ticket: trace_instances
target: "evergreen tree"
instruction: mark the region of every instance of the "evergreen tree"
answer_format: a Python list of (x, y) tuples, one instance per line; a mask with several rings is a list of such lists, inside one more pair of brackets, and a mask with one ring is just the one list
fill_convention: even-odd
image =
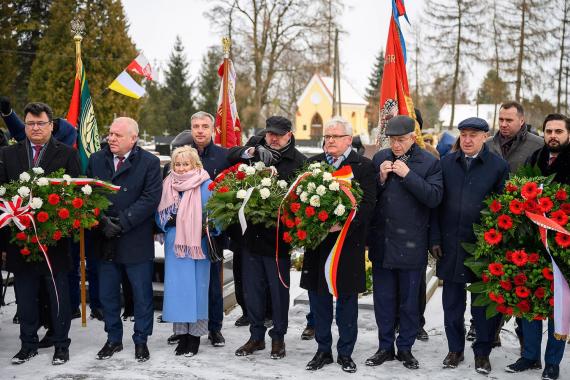
[(17, 88), (16, 84), (17, 66), (17, 57), (16, 53), (18, 48), (17, 41), (14, 35), (13, 25), (16, 23), (16, 16), (13, 3), (4, 2), (0, 2), (0, 90), (0, 95), (9, 96), (14, 103), (15, 101), (13, 96)]
[(198, 109), (208, 112), (214, 115), (217, 111), (217, 105), (221, 80), (218, 74), (218, 69), (223, 59), (223, 55), (219, 47), (210, 47), (203, 58), (197, 86), (198, 93), (197, 102)]
[(169, 112), (164, 94), (165, 93), (161, 85), (154, 81), (147, 81), (145, 86), (146, 94), (142, 101), (139, 117), (139, 126), (141, 133), (145, 132), (152, 136), (161, 136), (165, 130), (169, 129), (167, 116)]
[(485, 104), (499, 104), (506, 99), (511, 98), (508, 89), (508, 84), (500, 78), (498, 74), (495, 70), (490, 69), (487, 74), (483, 81), (478, 93), (478, 103)]
[(380, 88), (382, 80), (384, 67), (384, 52), (382, 49), (378, 54), (371, 73), (369, 77), (369, 82), (366, 91), (366, 98), (368, 102), (367, 110), (368, 118), (368, 127), (369, 131), (378, 126), (379, 116)]

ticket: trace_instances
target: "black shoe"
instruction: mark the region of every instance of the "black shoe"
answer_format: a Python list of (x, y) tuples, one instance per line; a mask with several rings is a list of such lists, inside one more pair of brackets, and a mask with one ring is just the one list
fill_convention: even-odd
[(122, 343), (120, 343), (106, 342), (104, 346), (97, 354), (97, 355), (96, 359), (100, 360), (104, 360), (109, 358), (113, 356), (114, 353), (119, 352), (123, 349), (123, 347)]
[(170, 345), (174, 345), (178, 343), (182, 335), (178, 335), (174, 334), (167, 338), (167, 344)]
[(93, 309), (91, 309), (90, 318), (92, 319), (96, 319), (100, 321), (103, 321), (103, 314), (101, 309), (97, 308)]
[(12, 364), (17, 365), (21, 364), (29, 360), (38, 354), (37, 350), (36, 349), (32, 349), (22, 348), (12, 359)]
[(49, 329), (46, 332), (45, 336), (40, 340), (38, 344), (38, 348), (48, 348), (53, 346), (54, 345), (53, 342), (52, 337), (53, 339), (53, 331)]
[(81, 318), (81, 312), (79, 308), (78, 308), (73, 311), (72, 310), (71, 316), (71, 320), (79, 318)]
[(189, 352), (188, 349), (188, 334), (183, 334), (185, 335), (173, 335), (177, 337), (178, 344), (176, 348), (175, 349), (175, 355), (178, 356), (184, 355)]
[(505, 369), (506, 372), (512, 373), (516, 373), (525, 371), (531, 369), (542, 369), (541, 361), (539, 360), (535, 361), (527, 359), (523, 357), (520, 357), (515, 363), (508, 365)]
[(422, 341), (427, 341), (429, 340), (429, 336), (427, 332), (426, 332), (424, 328), (420, 328), (417, 334), (417, 335), (416, 339)]
[(356, 365), (350, 356), (338, 356), (337, 359), (337, 363), (342, 366), (341, 367), (343, 371), (350, 373), (355, 373), (357, 369)]
[(310, 340), (314, 339), (315, 335), (315, 331), (313, 327), (311, 327), (307, 326), (303, 331), (301, 335), (301, 339), (304, 340)]
[(317, 351), (317, 352), (312, 359), (306, 366), (306, 370), (310, 370), (313, 371), (321, 369), (324, 365), (332, 364), (333, 362), (333, 358), (332, 353), (328, 353)]
[(139, 344), (135, 344), (135, 359), (139, 362), (145, 362), (150, 359), (150, 354), (146, 343), (143, 343)]
[(280, 339), (282, 340), (273, 339), (272, 342), (272, 349), (270, 354), (270, 358), (273, 359), (281, 359), (285, 357), (286, 356), (286, 352), (284, 340)]
[(263, 340), (257, 340), (249, 339), (245, 344), (236, 350), (235, 355), (238, 356), (247, 356), (252, 354), (253, 352), (265, 349), (265, 341)]
[(449, 352), (443, 361), (443, 368), (457, 368), (460, 362), (464, 361), (464, 356), (463, 352)]
[(475, 341), (476, 337), (476, 333), (474, 324), (471, 324), (468, 333), (467, 331), (466, 340), (469, 341)]
[(418, 369), (419, 367), (419, 363), (416, 358), (412, 355), (411, 351), (398, 351), (396, 358), (403, 363), (404, 366), (409, 369)]
[(235, 322), (235, 326), (240, 327), (247, 326), (251, 323), (246, 315), (241, 315)]
[(187, 334), (187, 351), (184, 355), (184, 356), (189, 357), (191, 357), (197, 354), (199, 349), (200, 343), (200, 337)]
[(377, 366), (382, 364), (387, 361), (392, 361), (395, 359), (395, 355), (393, 351), (383, 350), (385, 349), (379, 349), (377, 352), (365, 361), (365, 365), (370, 366)]
[(216, 347), (221, 347), (225, 346), (225, 339), (221, 333), (220, 331), (210, 331), (208, 335), (208, 338), (213, 346)]
[(488, 356), (476, 356), (475, 359), (475, 369), (477, 373), (484, 374), (489, 374), (491, 371), (491, 365)]
[(559, 367), (558, 365), (546, 364), (544, 370), (542, 374), (542, 380), (554, 380), (558, 379), (559, 375)]
[(52, 361), (52, 365), (60, 365), (65, 363), (70, 360), (69, 359), (69, 349), (65, 347), (56, 347), (55, 350)]
[(13, 318), (12, 322), (14, 323), (12, 324), (19, 324), (19, 318), (17, 313), (16, 313)]

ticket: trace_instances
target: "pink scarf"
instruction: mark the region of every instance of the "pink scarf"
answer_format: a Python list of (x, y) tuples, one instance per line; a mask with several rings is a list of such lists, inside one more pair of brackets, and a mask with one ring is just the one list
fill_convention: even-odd
[[(206, 259), (201, 247), (202, 227), (202, 207), (200, 185), (211, 178), (204, 169), (194, 169), (184, 174), (178, 174), (172, 171), (166, 178), (163, 183), (163, 189), (160, 203), (158, 207), (158, 211), (161, 224), (164, 224), (172, 213), (177, 213), (176, 220), (176, 228), (174, 248), (175, 254), (178, 258), (189, 257), (196, 259)], [(179, 196), (182, 191), (182, 197)]]

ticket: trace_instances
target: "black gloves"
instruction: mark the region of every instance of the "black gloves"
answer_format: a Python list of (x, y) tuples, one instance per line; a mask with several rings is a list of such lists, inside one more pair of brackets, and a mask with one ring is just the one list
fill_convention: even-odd
[(258, 145), (255, 149), (256, 152), (261, 162), (263, 162), (266, 166), (270, 166), (273, 159), (273, 154), (272, 156), (271, 152), (261, 145)]
[(165, 224), (165, 228), (170, 227), (174, 227), (176, 226), (176, 222), (177, 214), (171, 214), (168, 220)]
[(429, 250), (432, 256), (437, 260), (441, 259), (443, 257), (443, 253), (442, 249), (440, 245), (433, 245), (430, 250)]
[(7, 116), (11, 111), (11, 105), (8, 97), (2, 96), (0, 96), (0, 111), (2, 114)]
[(110, 239), (118, 237), (122, 233), (122, 229), (119, 218), (115, 217), (109, 217), (105, 215), (101, 219), (101, 226), (102, 232), (106, 239)]

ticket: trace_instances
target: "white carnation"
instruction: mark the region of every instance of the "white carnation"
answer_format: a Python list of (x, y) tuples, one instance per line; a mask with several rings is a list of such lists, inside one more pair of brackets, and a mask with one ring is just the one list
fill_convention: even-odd
[(22, 198), (29, 196), (30, 192), (30, 189), (28, 187), (24, 186), (23, 186), (18, 189), (18, 193)]
[(284, 180), (280, 180), (276, 182), (278, 183), (277, 184), (280, 188), (285, 189), (286, 189), (288, 185), (286, 181)]
[(254, 164), (254, 168), (258, 171), (261, 171), (265, 169), (266, 167), (264, 163), (260, 161)]
[(31, 177), (28, 172), (24, 172), (19, 175), (19, 180), (23, 182), (27, 182), (30, 181)]
[(49, 185), (49, 181), (48, 179), (44, 177), (39, 177), (36, 182), (38, 186), (45, 186)]
[(238, 167), (238, 171), (245, 172), (246, 168), (249, 166), (245, 164), (240, 164)]
[(38, 175), (44, 174), (44, 172), (43, 168), (39, 167), (35, 167), (32, 169), (35, 174), (40, 174)]
[(307, 203), (308, 199), (308, 193), (306, 192), (302, 192), (300, 195), (300, 200), (305, 203)]
[(71, 177), (69, 175), (65, 174), (62, 176), (63, 180), (67, 183), (70, 183), (71, 181)]
[(323, 181), (331, 181), (333, 178), (332, 174), (328, 172), (325, 172), (323, 175)]
[(254, 167), (248, 166), (245, 169), (245, 173), (248, 175), (254, 175), (256, 171), (256, 169)]
[(263, 178), (261, 181), (261, 186), (263, 186), (267, 187), (271, 186), (271, 182), (272, 182), (270, 178)]
[(92, 189), (90, 185), (87, 184), (85, 185), (81, 188), (82, 192), (86, 195), (90, 195), (92, 193)]
[(326, 192), (326, 190), (325, 186), (321, 185), (320, 185), (316, 188), (316, 192), (319, 196), (323, 196)]
[(37, 197), (35, 197), (31, 199), (30, 205), (32, 209), (38, 209), (42, 207), (43, 203), (42, 199)]
[(335, 208), (334, 213), (335, 215), (340, 216), (344, 215), (344, 214), (346, 211), (346, 209), (344, 205), (340, 204)]
[(320, 169), (316, 168), (312, 170), (312, 175), (313, 177), (317, 177), (322, 171)]
[(267, 199), (270, 195), (270, 190), (267, 188), (263, 188), (259, 190), (261, 198), (263, 199)]
[(314, 192), (316, 188), (316, 184), (312, 182), (310, 182), (309, 184), (308, 182), (307, 188), (307, 192), (312, 193)]
[(303, 192), (303, 188), (302, 186), (298, 186), (295, 191), (296, 191), (296, 194), (299, 195)]
[(0, 186), (0, 196), (3, 196), (6, 192), (6, 188), (2, 186)]
[(247, 191), (242, 189), (243, 190), (239, 190), (236, 194), (236, 198), (241, 199), (245, 199), (246, 195), (247, 195)]
[(311, 164), (310, 164), (308, 168), (310, 170), (312, 170), (316, 168), (320, 168), (321, 166), (320, 162), (316, 162)]
[(338, 191), (340, 188), (340, 186), (338, 182), (334, 181), (335, 182), (331, 182), (328, 187), (330, 189), (328, 190), (334, 191)]
[(311, 206), (315, 207), (319, 207), (320, 205), (320, 197), (317, 195), (312, 195), (309, 202)]

